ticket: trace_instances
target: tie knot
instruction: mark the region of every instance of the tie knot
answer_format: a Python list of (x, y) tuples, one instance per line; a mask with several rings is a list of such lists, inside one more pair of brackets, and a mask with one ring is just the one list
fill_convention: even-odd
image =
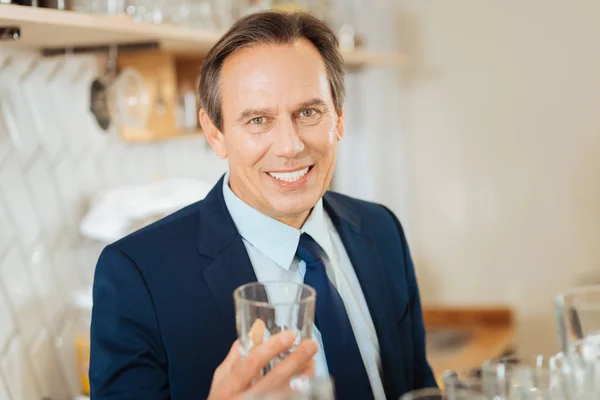
[(305, 262), (307, 266), (321, 260), (320, 247), (316, 242), (309, 234), (303, 233), (300, 237), (296, 255), (297, 254), (299, 258)]

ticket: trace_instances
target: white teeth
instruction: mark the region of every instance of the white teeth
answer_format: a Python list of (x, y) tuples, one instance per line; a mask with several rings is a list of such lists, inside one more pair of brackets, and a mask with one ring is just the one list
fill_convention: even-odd
[(300, 170), (292, 172), (286, 173), (280, 173), (270, 172), (269, 174), (276, 179), (288, 182), (294, 182), (298, 180), (304, 176), (309, 170), (308, 166), (307, 168)]

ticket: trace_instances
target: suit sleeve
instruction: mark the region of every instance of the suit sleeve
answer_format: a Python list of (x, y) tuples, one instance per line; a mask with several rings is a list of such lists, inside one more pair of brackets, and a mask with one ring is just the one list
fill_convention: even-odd
[(108, 246), (101, 254), (96, 267), (93, 289), (93, 305), (91, 331), (90, 375), (91, 400), (169, 400), (169, 393), (166, 353), (161, 340), (158, 323), (153, 302), (145, 281), (137, 265), (123, 252), (112, 246)]
[(422, 315), (420, 295), (414, 267), (407, 240), (402, 226), (397, 218), (390, 210), (386, 208), (396, 223), (399, 233), (404, 256), (404, 263), (406, 267), (406, 277), (410, 294), (410, 314), (413, 340), (414, 364), (414, 375), (413, 389), (417, 389), (427, 387), (437, 387), (436, 380), (426, 356), (425, 336), (426, 336)]

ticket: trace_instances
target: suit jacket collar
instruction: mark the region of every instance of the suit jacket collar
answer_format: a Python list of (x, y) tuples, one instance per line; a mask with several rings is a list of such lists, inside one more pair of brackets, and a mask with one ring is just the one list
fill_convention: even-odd
[[(222, 186), (224, 181), (225, 175), (223, 175), (218, 182), (211, 190), (203, 201), (199, 212), (200, 216), (199, 233), (199, 250), (201, 254), (214, 258), (217, 256), (237, 238), (239, 237), (239, 233), (227, 208), (223, 195)], [(346, 223), (355, 232), (360, 233), (361, 229), (360, 217), (352, 210), (335, 197), (330, 192), (326, 192), (323, 198), (323, 204), (325, 209), (339, 231), (340, 223)]]
[(239, 234), (228, 210), (225, 203), (222, 190), (224, 175), (211, 190), (202, 202), (199, 208), (199, 252), (211, 258), (215, 258), (237, 238)]
[(351, 209), (344, 204), (330, 192), (326, 192), (324, 196), (323, 195), (324, 206), (328, 214), (334, 223), (339, 232), (340, 223), (346, 223), (351, 229), (357, 233), (361, 233), (361, 224), (360, 217)]

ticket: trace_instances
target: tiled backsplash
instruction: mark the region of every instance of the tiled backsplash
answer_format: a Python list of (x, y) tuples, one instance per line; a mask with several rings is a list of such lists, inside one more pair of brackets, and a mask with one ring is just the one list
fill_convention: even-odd
[[(81, 237), (78, 233), (78, 225), (91, 198), (101, 190), (129, 183), (147, 183), (161, 178), (178, 177), (194, 178), (213, 184), (225, 170), (226, 165), (212, 154), (202, 137), (192, 136), (154, 144), (124, 144), (114, 131), (104, 132), (97, 125), (88, 110), (89, 86), (98, 71), (96, 58), (89, 56), (36, 60), (36, 54), (0, 50), (0, 66), (9, 57), (11, 61), (0, 73), (0, 400), (37, 400), (42, 398), (67, 399), (79, 390), (71, 344), (73, 324), (68, 311), (72, 291), (91, 283), (97, 255), (104, 245)], [(24, 76), (34, 62), (37, 66)]]

